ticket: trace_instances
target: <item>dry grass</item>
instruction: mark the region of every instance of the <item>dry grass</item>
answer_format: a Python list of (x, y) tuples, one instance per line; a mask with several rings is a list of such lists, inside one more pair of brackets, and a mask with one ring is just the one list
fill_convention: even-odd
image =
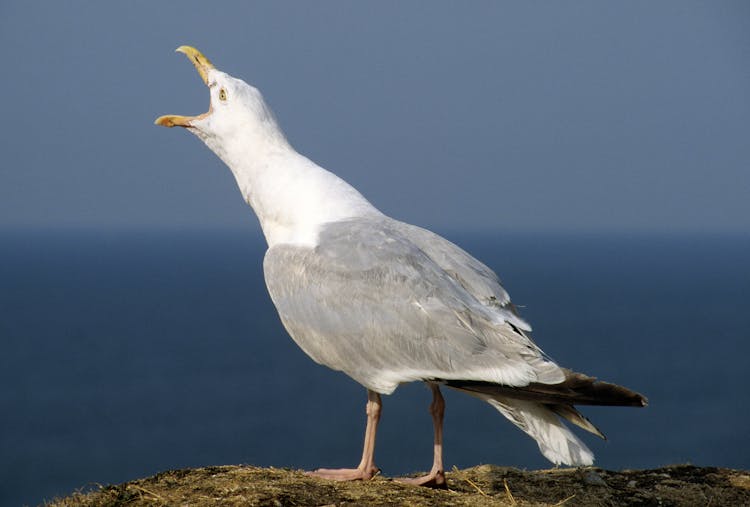
[(207, 506), (394, 506), (506, 506), (671, 505), (750, 505), (750, 473), (723, 469), (676, 466), (653, 470), (613, 472), (592, 468), (525, 471), (504, 467), (483, 465), (464, 470), (455, 469), (447, 475), (449, 490), (434, 490), (406, 485), (379, 476), (368, 482), (337, 483), (309, 477), (297, 471), (249, 466), (224, 466), (163, 472), (152, 477), (112, 486), (97, 487), (94, 491), (76, 493), (68, 497), (55, 500), (48, 505), (57, 507), (132, 506), (170, 506), (174, 505)]

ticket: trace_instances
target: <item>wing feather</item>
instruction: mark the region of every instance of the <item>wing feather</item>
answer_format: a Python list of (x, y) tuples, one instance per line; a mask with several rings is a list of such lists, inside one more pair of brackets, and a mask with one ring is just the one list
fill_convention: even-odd
[[(397, 221), (383, 219), (357, 219), (329, 224), (320, 231), (318, 245), (314, 248), (291, 245), (276, 245), (269, 249), (264, 260), (266, 283), (284, 325), (297, 344), (317, 362), (344, 372), (365, 386), (381, 393), (390, 393), (402, 382), (426, 379), (456, 379), (490, 381), (512, 386), (523, 386), (533, 382), (561, 382), (565, 376), (558, 366), (544, 357), (540, 349), (508, 319), (507, 308), (488, 304), (469, 290), (481, 284), (464, 273), (458, 278), (434, 259), (440, 255), (443, 262), (461, 263), (459, 254), (432, 238), (428, 249)], [(485, 279), (489, 294), (502, 295), (504, 291), (498, 282), (495, 287)]]

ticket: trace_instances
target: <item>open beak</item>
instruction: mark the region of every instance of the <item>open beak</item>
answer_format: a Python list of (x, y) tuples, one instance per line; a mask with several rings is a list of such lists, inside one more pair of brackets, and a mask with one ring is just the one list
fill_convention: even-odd
[[(213, 64), (198, 50), (190, 46), (181, 46), (175, 51), (185, 54), (194, 65), (205, 84), (208, 85), (208, 71), (214, 68)], [(211, 111), (209, 107), (209, 111), (200, 115), (194, 116), (167, 115), (161, 116), (155, 120), (155, 124), (166, 127), (173, 127), (177, 126), (184, 127), (192, 127), (192, 121), (201, 119), (207, 116)]]

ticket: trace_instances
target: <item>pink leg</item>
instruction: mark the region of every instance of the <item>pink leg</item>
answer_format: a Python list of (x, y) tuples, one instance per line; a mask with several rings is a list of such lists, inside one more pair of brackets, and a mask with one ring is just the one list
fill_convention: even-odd
[(381, 412), (382, 405), (380, 395), (374, 391), (368, 390), (368, 401), (366, 406), (367, 420), (362, 458), (360, 463), (356, 469), (318, 469), (312, 472), (307, 472), (307, 475), (328, 479), (341, 481), (360, 480), (369, 480), (379, 471), (374, 462), (374, 456), (375, 442), (377, 427)]
[(442, 432), (445, 404), (444, 400), (439, 389), (438, 384), (430, 383), (433, 395), (433, 399), (429, 409), (432, 416), (434, 428), (434, 457), (431, 471), (426, 475), (416, 478), (404, 478), (398, 480), (401, 482), (416, 485), (437, 488), (447, 488), (444, 472), (442, 457)]

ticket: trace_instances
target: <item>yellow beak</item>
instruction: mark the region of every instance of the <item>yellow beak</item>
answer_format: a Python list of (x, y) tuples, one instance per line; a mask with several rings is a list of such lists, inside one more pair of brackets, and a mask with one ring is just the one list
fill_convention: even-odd
[[(194, 65), (205, 84), (208, 85), (208, 71), (215, 68), (211, 62), (196, 48), (189, 46), (181, 46), (175, 51), (185, 54)], [(165, 115), (160, 117), (155, 120), (155, 124), (166, 127), (173, 127), (177, 126), (184, 127), (190, 127), (192, 121), (204, 117), (211, 112), (209, 108), (209, 112), (196, 116)]]

